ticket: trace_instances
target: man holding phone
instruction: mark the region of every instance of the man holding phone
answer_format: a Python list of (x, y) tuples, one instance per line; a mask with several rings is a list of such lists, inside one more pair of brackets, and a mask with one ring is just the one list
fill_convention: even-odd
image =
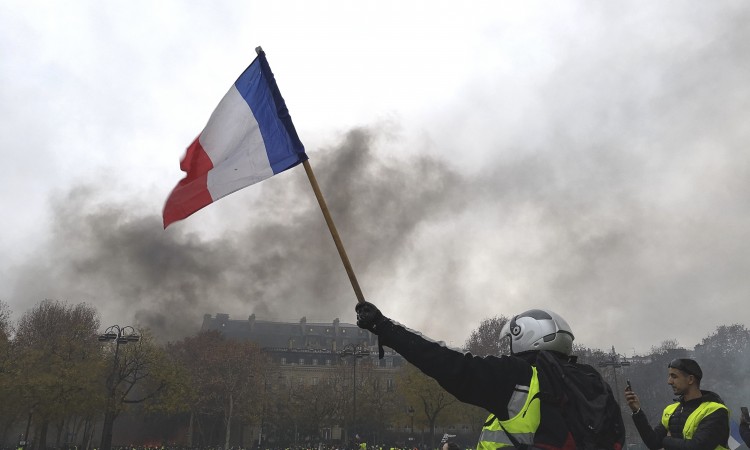
[(637, 396), (629, 385), (625, 392), (625, 397), (629, 406), (633, 412), (632, 418), (643, 441), (650, 450), (664, 449), (669, 450), (728, 450), (729, 426), (729, 412), (719, 395), (713, 392), (699, 389), (703, 371), (695, 360), (684, 358), (672, 360), (668, 366), (668, 383), (677, 397), (676, 402), (667, 406), (663, 411), (660, 422), (654, 427), (650, 426)]
[(741, 407), (741, 413), (739, 429), (740, 435), (745, 444), (750, 448), (750, 415), (747, 407)]

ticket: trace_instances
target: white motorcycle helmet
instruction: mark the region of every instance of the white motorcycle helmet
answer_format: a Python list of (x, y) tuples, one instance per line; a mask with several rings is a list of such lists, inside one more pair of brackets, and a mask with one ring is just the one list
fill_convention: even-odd
[(547, 310), (533, 309), (515, 316), (505, 324), (501, 332), (501, 338), (510, 337), (511, 354), (518, 354), (531, 351), (549, 350), (558, 352), (568, 356), (572, 353), (572, 345), (574, 338), (571, 328), (563, 318), (554, 312)]

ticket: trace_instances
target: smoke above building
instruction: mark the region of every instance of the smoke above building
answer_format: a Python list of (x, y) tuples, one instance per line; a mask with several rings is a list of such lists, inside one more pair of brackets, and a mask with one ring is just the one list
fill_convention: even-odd
[[(419, 111), (327, 135), (315, 149), (306, 138), (293, 92), (279, 81), (365, 296), (395, 320), (459, 347), (484, 318), (536, 308), (554, 309), (573, 326), (577, 343), (632, 354), (671, 338), (690, 348), (720, 325), (746, 320), (750, 245), (747, 235), (750, 212), (750, 131), (746, 121), (750, 112), (749, 9), (744, 2), (693, 2), (680, 5), (642, 4), (638, 6), (571, 4), (563, 17), (540, 16), (537, 35), (515, 22), (483, 29), (489, 43), (465, 48), (478, 62), (464, 84), (450, 92), (434, 88), (435, 104), (422, 105)], [(129, 193), (117, 175), (58, 187), (50, 199), (49, 233), (21, 242), (26, 260), (1, 274), (8, 301), (16, 314), (46, 298), (94, 304), (102, 314), (102, 324), (121, 323), (150, 327), (165, 341), (197, 332), (204, 314), (228, 313), (234, 319), (255, 315), (264, 320), (354, 321), (355, 297), (303, 170), (296, 168), (224, 198), (164, 232), (159, 213), (168, 193), (160, 182), (145, 180)], [(57, 154), (69, 128), (57, 110), (46, 121), (35, 105), (23, 133), (23, 114), (6, 113), (6, 148), (32, 148), (11, 161), (33, 154), (34, 172), (55, 173), (50, 155)], [(85, 138), (85, 161), (107, 144), (129, 148), (156, 140), (157, 125), (139, 123), (144, 107), (126, 103), (126, 122), (119, 109)], [(88, 84), (79, 82), (56, 102), (89, 101)], [(3, 105), (19, 104), (14, 90), (2, 89)], [(363, 90), (379, 81), (373, 77), (348, 86)], [(26, 180), (9, 169), (8, 178), (18, 185)], [(23, 204), (13, 194), (7, 204)], [(139, 164), (151, 164), (145, 151)], [(18, 95), (31, 105), (33, 95)]]

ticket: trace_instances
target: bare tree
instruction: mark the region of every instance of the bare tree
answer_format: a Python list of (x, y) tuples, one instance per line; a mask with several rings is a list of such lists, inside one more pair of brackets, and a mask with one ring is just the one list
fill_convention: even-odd
[(378, 374), (371, 359), (365, 359), (362, 364), (359, 379), (357, 384), (358, 394), (358, 416), (362, 418), (362, 431), (369, 433), (375, 442), (380, 442), (379, 437), (383, 435), (388, 425), (392, 424), (394, 417), (406, 410), (406, 405), (399, 401), (399, 396), (394, 389), (389, 389), (386, 376)]
[(472, 331), (464, 346), (465, 350), (477, 356), (495, 355), (510, 354), (510, 344), (508, 339), (502, 339), (500, 332), (509, 319), (502, 315), (484, 319), (476, 329)]
[(416, 411), (422, 413), (426, 423), (430, 429), (430, 444), (433, 449), (435, 446), (435, 427), (439, 416), (443, 413), (452, 405), (458, 403), (457, 399), (446, 391), (433, 379), (424, 374), (418, 369), (409, 363), (401, 373), (397, 385), (400, 392), (407, 400), (411, 404), (416, 405)]
[(224, 446), (228, 449), (233, 421), (239, 418), (247, 418), (253, 413), (250, 409), (260, 404), (251, 400), (260, 398), (260, 381), (263, 377), (264, 359), (256, 344), (225, 339), (218, 331), (207, 331), (185, 339), (172, 347), (181, 363), (188, 368), (188, 379), (184, 399), (187, 409), (191, 411), (191, 417), (202, 414), (222, 414), (224, 425)]
[(107, 365), (112, 364), (107, 380), (105, 418), (102, 431), (101, 450), (110, 450), (112, 442), (112, 433), (115, 420), (129, 405), (155, 401), (156, 397), (169, 385), (174, 373), (170, 366), (170, 362), (163, 348), (156, 343), (151, 333), (147, 330), (138, 330), (139, 340), (122, 346), (118, 346), (107, 344), (102, 348), (104, 361)]
[(5, 442), (6, 436), (16, 419), (19, 412), (17, 408), (16, 391), (13, 387), (14, 381), (12, 376), (13, 370), (13, 358), (11, 352), (11, 343), (12, 325), (10, 320), (11, 312), (9, 305), (0, 300), (0, 398), (5, 399), (0, 404), (0, 443)]
[(703, 339), (701, 343), (695, 347), (695, 357), (704, 369), (704, 377), (701, 381), (701, 388), (715, 391), (723, 396), (732, 410), (750, 403), (750, 389), (747, 380), (748, 369), (750, 368), (750, 330), (742, 324), (727, 325), (718, 326), (713, 333)]

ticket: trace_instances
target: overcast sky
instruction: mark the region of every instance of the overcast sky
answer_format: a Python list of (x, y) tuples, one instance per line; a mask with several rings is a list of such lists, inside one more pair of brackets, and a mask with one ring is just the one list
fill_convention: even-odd
[(314, 322), (353, 321), (356, 299), (301, 166), (233, 194), (163, 231), (161, 213), (166, 196), (182, 177), (178, 162), (230, 85), (255, 56), (256, 45), (265, 50), (366, 297), (395, 320), (459, 347), (482, 319), (537, 308), (551, 308), (569, 320), (580, 344), (633, 355), (672, 338), (690, 349), (722, 324), (750, 323), (750, 31), (750, 4), (744, 1), (478, 2), (418, 1), (212, 1), (43, 2), (14, 0), (0, 3), (0, 147), (3, 154), (0, 206), (4, 224), (0, 239), (0, 298), (11, 306), (15, 319), (44, 298), (93, 304), (100, 311), (103, 327), (111, 324), (148, 326), (165, 339), (175, 340), (198, 331), (204, 314), (229, 313), (231, 317)]

